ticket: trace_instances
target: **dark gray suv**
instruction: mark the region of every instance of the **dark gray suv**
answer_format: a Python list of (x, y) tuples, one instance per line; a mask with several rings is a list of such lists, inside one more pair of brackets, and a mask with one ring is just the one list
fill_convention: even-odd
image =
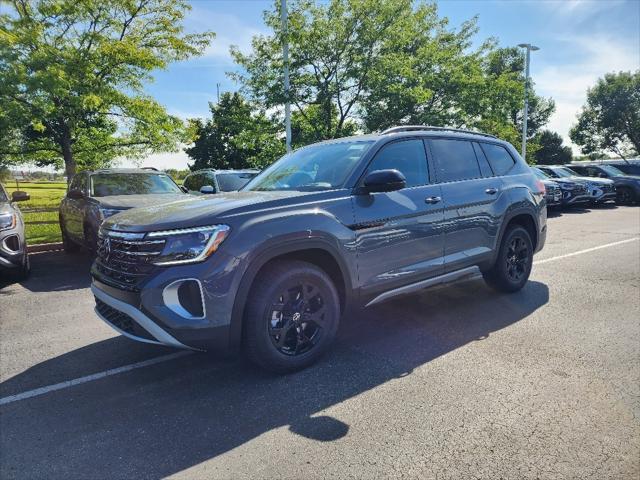
[(366, 307), (431, 286), (482, 273), (488, 284), (503, 292), (515, 292), (524, 286), (531, 271), (533, 254), (544, 246), (546, 235), (546, 208), (544, 187), (511, 145), (490, 135), (430, 127), (395, 127), (379, 134), (338, 139), (311, 145), (290, 153), (259, 174), (239, 192), (195, 197), (187, 201), (130, 210), (106, 219), (101, 228), (97, 258), (91, 269), (97, 314), (118, 331), (135, 340), (192, 349), (225, 350), (241, 347), (256, 364), (277, 372), (299, 370), (317, 360), (334, 339), (340, 319), (347, 317), (353, 308)]

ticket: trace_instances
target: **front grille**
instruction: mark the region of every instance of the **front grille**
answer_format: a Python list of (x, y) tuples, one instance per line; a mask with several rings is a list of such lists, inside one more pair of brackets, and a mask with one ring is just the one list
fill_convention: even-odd
[(143, 240), (141, 235), (134, 234), (128, 235), (117, 232), (101, 231), (98, 240), (97, 256), (95, 266), (96, 271), (100, 274), (101, 280), (118, 288), (131, 291), (139, 291), (141, 282), (157, 268), (152, 264), (155, 257), (161, 253), (164, 246), (165, 240)]
[(120, 330), (134, 336), (150, 340), (156, 340), (150, 334), (129, 316), (105, 303), (96, 297), (95, 300), (96, 304), (96, 308), (100, 315), (111, 324)]
[(588, 193), (588, 189), (587, 186), (583, 185), (578, 185), (573, 191), (575, 196), (576, 195), (583, 195)]

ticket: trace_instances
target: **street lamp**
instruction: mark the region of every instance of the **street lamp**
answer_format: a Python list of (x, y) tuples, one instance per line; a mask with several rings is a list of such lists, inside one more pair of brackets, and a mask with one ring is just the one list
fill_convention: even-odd
[(528, 96), (529, 80), (530, 58), (530, 52), (539, 50), (539, 47), (527, 43), (523, 43), (518, 45), (517, 47), (526, 48), (525, 80), (524, 108), (523, 124), (522, 139), (522, 157), (526, 160), (526, 145), (527, 131), (528, 109)]

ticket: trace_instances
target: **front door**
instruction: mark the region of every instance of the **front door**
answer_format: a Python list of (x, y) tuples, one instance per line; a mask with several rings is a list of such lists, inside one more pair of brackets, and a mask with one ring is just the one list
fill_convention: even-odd
[(370, 163), (367, 172), (386, 169), (396, 169), (403, 173), (407, 181), (406, 188), (396, 191), (357, 195), (353, 197), (355, 221), (356, 243), (359, 280), (363, 295), (387, 290), (408, 284), (443, 273), (443, 206), (440, 186), (431, 184), (425, 146), (421, 139), (407, 139), (393, 142), (382, 147)]

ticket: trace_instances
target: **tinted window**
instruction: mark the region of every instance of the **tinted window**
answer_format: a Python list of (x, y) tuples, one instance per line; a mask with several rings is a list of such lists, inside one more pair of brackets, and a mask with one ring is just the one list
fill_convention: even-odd
[(474, 150), (479, 164), (482, 176), (486, 178), (494, 176), (493, 172), (483, 151), (477, 143), (473, 143)]
[(96, 174), (91, 176), (91, 196), (98, 197), (121, 195), (146, 194), (181, 193), (181, 190), (169, 176), (157, 174), (127, 173), (112, 173), (108, 174)]
[(500, 176), (506, 174), (513, 166), (515, 162), (513, 158), (505, 148), (501, 146), (492, 144), (482, 143), (482, 148), (495, 174)]
[(427, 164), (424, 146), (422, 140), (408, 140), (391, 143), (385, 146), (378, 152), (368, 168), (367, 173), (378, 170), (392, 169), (396, 169), (402, 173), (406, 178), (406, 186), (410, 187), (428, 184)]
[(479, 165), (471, 142), (463, 140), (436, 139), (431, 141), (431, 146), (433, 154), (438, 162), (438, 177), (439, 181), (445, 182), (477, 178), (481, 177)]
[(238, 190), (248, 183), (250, 179), (257, 175), (255, 173), (246, 172), (244, 173), (221, 173), (217, 174), (217, 179), (220, 191), (225, 192), (234, 191)]
[(317, 144), (302, 148), (284, 156), (249, 182), (246, 186), (246, 190), (266, 191), (277, 190), (316, 191), (327, 190), (341, 187), (367, 150), (373, 142), (369, 141), (342, 141), (338, 142)]
[[(183, 184), (185, 188), (190, 191), (199, 192), (201, 187), (206, 184), (206, 179), (204, 173), (195, 173), (190, 175), (184, 180)], [(215, 184), (212, 179), (211, 185), (215, 187)]]

